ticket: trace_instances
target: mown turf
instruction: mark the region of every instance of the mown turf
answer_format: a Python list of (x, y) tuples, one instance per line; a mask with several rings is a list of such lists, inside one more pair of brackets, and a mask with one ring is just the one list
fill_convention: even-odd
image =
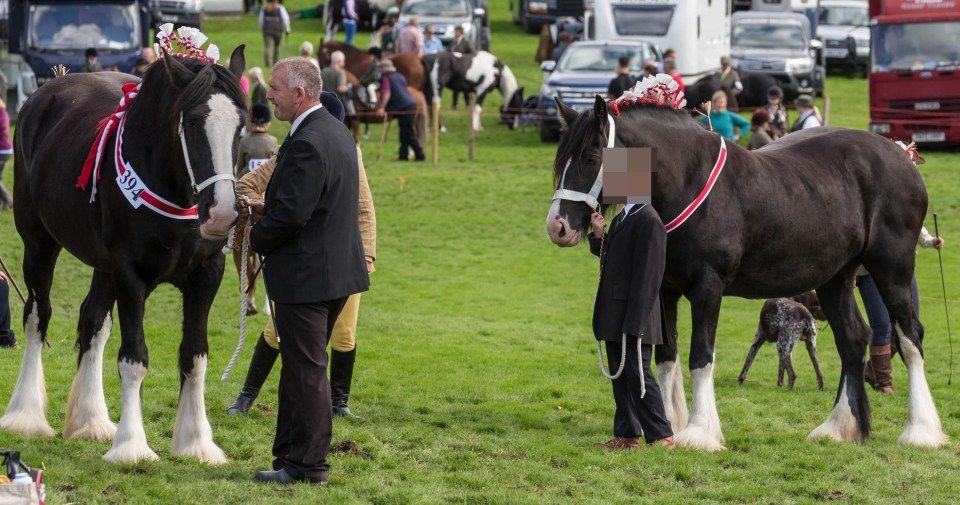
[[(820, 353), (828, 390), (818, 392), (811, 366), (802, 349), (794, 355), (799, 376), (794, 392), (776, 388), (776, 351), (763, 347), (744, 386), (735, 382), (753, 336), (761, 300), (724, 299), (717, 340), (716, 397), (728, 450), (714, 455), (685, 450), (606, 453), (590, 445), (611, 435), (613, 407), (609, 383), (598, 374), (590, 321), (598, 264), (585, 248), (559, 249), (546, 239), (544, 220), (552, 192), (550, 172), (555, 146), (540, 144), (535, 128), (511, 133), (495, 124), (499, 96), (492, 96), (485, 111), (486, 130), (478, 135), (477, 160), (468, 162), (464, 112), (447, 112), (450, 131), (442, 136), (440, 165), (376, 162), (376, 141), (363, 142), (365, 158), (378, 213), (378, 258), (371, 291), (363, 296), (359, 333), (359, 355), (351, 406), (366, 422), (335, 421), (330, 488), (322, 490), (299, 486), (284, 489), (250, 483), (253, 473), (268, 466), (276, 409), (276, 370), (248, 418), (223, 415), (240, 388), (252, 348), (248, 344), (230, 381), (218, 381), (236, 343), (239, 305), (236, 276), (228, 270), (211, 316), (207, 408), (216, 439), (231, 461), (216, 468), (169, 456), (178, 390), (176, 353), (179, 341), (180, 297), (170, 286), (160, 288), (149, 300), (145, 324), (152, 364), (143, 388), (147, 438), (162, 460), (131, 465), (110, 465), (100, 458), (110, 443), (29, 438), (0, 431), (0, 447), (20, 449), (28, 462), (46, 465), (49, 503), (439, 503), (494, 504), (535, 503), (953, 503), (960, 484), (957, 446), (928, 450), (896, 445), (906, 417), (906, 375), (902, 363), (895, 364), (895, 397), (870, 394), (874, 415), (874, 436), (864, 445), (804, 441), (804, 437), (829, 415), (840, 373), (831, 332), (821, 333)], [(50, 349), (44, 350), (51, 426), (62, 433), (67, 394), (76, 363), (74, 344), (78, 308), (89, 284), (90, 270), (64, 253), (55, 278)], [(956, 386), (948, 385), (950, 357), (936, 252), (924, 250), (917, 256), (928, 376), (947, 433), (957, 436), (960, 412)], [(960, 312), (957, 251), (960, 154), (924, 151), (928, 163), (921, 167), (931, 198), (929, 228), (936, 211), (947, 243), (943, 256), (949, 309)], [(494, 0), (494, 51), (511, 65), (530, 95), (539, 87), (539, 70), (533, 60), (534, 37), (521, 34), (511, 23), (505, 0)], [(830, 78), (831, 123), (864, 129), (867, 119), (866, 80), (852, 78)], [(249, 62), (262, 61), (262, 44), (251, 16), (237, 21), (209, 21), (207, 31), (225, 50), (243, 39), (249, 43)], [(21, 280), (22, 246), (9, 213), (0, 213), (0, 253)], [(116, 328), (106, 350), (105, 386), (112, 419), (120, 415), (119, 383), (113, 362), (120, 340)], [(9, 400), (23, 350), (0, 350), (0, 409)], [(304, 39), (318, 40), (319, 21), (296, 21), (288, 54)], [(681, 359), (689, 344), (689, 305), (681, 303)], [(397, 147), (394, 128), (383, 158), (391, 160)], [(253, 338), (264, 317), (247, 322)], [(288, 125), (276, 123), (275, 133), (283, 134)], [(3, 179), (12, 184), (12, 162)], [(10, 303), (19, 314), (19, 300), (13, 295)]]

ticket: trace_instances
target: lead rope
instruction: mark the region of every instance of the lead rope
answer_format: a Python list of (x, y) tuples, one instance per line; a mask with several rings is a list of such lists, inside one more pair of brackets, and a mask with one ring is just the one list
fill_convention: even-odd
[[(618, 371), (612, 376), (608, 373), (603, 363), (602, 344), (600, 340), (597, 341), (599, 365), (602, 373), (607, 379), (614, 380), (620, 377), (625, 366), (626, 356), (626, 334), (623, 334), (622, 341), (621, 360)], [(644, 399), (646, 391), (645, 386), (644, 372), (642, 364), (642, 349), (639, 337), (637, 342), (638, 362), (638, 367), (640, 371), (641, 393), (640, 397)]]
[(239, 241), (241, 252), (241, 275), (240, 319), (239, 338), (237, 346), (222, 375), (221, 380), (223, 382), (227, 380), (245, 344), (247, 310), (249, 303), (247, 262), (249, 243), (246, 237), (245, 229), (246, 227), (246, 218), (240, 218), (236, 225), (234, 237), (234, 247)]

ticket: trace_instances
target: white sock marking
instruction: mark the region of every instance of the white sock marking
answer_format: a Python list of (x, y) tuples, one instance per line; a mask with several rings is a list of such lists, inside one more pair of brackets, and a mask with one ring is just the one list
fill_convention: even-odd
[(83, 356), (74, 379), (68, 401), (64, 437), (68, 439), (90, 439), (102, 441), (112, 439), (117, 428), (110, 420), (104, 396), (103, 381), (103, 355), (105, 345), (110, 335), (113, 320), (108, 312), (100, 328), (93, 336), (90, 347)]
[(714, 364), (712, 362), (700, 369), (691, 370), (693, 382), (693, 395), (691, 412), (687, 426), (679, 433), (675, 435), (675, 442), (682, 446), (712, 452), (724, 450), (723, 442), (724, 438), (721, 429), (719, 417), (716, 406), (713, 377)]
[(150, 448), (147, 442), (142, 419), (140, 389), (147, 370), (142, 363), (134, 363), (126, 360), (117, 362), (121, 379), (122, 395), (122, 412), (119, 425), (111, 449), (103, 456), (105, 460), (116, 463), (131, 463), (144, 459), (155, 460), (159, 457)]
[(42, 349), (37, 302), (33, 302), (32, 309), (28, 315), (25, 327), (25, 349), (19, 376), (5, 414), (0, 420), (0, 427), (28, 437), (39, 436), (53, 437), (55, 433), (47, 421), (45, 415), (47, 400), (41, 354)]
[(213, 441), (212, 430), (205, 413), (204, 392), (204, 385), (207, 363), (207, 356), (194, 356), (193, 369), (186, 376), (182, 387), (174, 431), (173, 448), (173, 454), (192, 457), (207, 463), (218, 464), (227, 462), (225, 454)]
[(905, 338), (897, 326), (897, 337), (908, 373), (909, 393), (907, 421), (905, 429), (898, 440), (899, 443), (926, 447), (936, 448), (946, 445), (949, 441), (949, 437), (943, 432), (940, 419), (926, 380), (924, 368), (924, 361), (919, 350), (909, 339)]

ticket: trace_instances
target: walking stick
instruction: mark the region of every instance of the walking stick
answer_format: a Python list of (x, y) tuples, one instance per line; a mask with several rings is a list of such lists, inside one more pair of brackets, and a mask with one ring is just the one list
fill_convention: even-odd
[(0, 264), (7, 278), (14, 287), (24, 305), (27, 304), (23, 294), (2, 258), (0, 256)]
[(381, 161), (383, 152), (384, 145), (389, 131), (390, 125), (390, 119), (388, 114), (385, 114), (384, 117), (384, 129), (383, 129), (379, 145), (377, 157), (377, 161)]
[[(952, 385), (953, 356), (952, 335), (950, 325), (949, 313), (945, 287), (945, 279), (943, 271), (942, 256), (941, 248), (937, 248), (941, 276), (941, 280), (945, 310), (948, 334), (948, 338), (950, 353), (950, 367), (948, 379), (948, 385)], [(938, 224), (938, 215), (934, 213), (935, 234), (938, 239), (939, 237)]]

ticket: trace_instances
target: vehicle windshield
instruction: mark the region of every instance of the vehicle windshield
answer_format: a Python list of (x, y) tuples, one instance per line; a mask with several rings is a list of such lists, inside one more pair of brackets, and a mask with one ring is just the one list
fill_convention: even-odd
[(797, 24), (771, 24), (749, 23), (740, 23), (734, 26), (731, 44), (736, 47), (768, 49), (789, 49), (802, 50), (806, 48), (806, 40), (801, 26)]
[(909, 70), (955, 69), (960, 68), (960, 26), (955, 22), (933, 22), (929, 23), (894, 24), (874, 26), (871, 36), (872, 44), (871, 56), (873, 61), (872, 68), (874, 72)]
[(629, 56), (631, 72), (638, 74), (642, 72), (644, 59), (655, 59), (654, 55), (643, 46), (579, 46), (574, 43), (566, 49), (557, 66), (558, 70), (568, 72), (615, 72), (620, 56)]
[(627, 5), (614, 5), (612, 8), (616, 31), (619, 36), (664, 36), (668, 31), (675, 7), (671, 5), (657, 6)]
[(53, 50), (94, 48), (113, 50), (126, 50), (139, 48), (139, 35), (136, 21), (138, 14), (135, 4), (121, 5), (100, 3), (95, 5), (85, 4), (56, 4), (52, 5), (32, 4), (29, 9), (28, 28), (28, 46), (33, 49)]
[(854, 6), (835, 6), (821, 5), (821, 8), (818, 20), (818, 24), (823, 25), (855, 26), (864, 26), (867, 24), (868, 14), (867, 4), (865, 2), (862, 7)]
[(462, 0), (406, 0), (402, 6), (403, 14), (410, 15), (440, 17), (463, 17), (468, 15), (468, 6), (466, 1)]

